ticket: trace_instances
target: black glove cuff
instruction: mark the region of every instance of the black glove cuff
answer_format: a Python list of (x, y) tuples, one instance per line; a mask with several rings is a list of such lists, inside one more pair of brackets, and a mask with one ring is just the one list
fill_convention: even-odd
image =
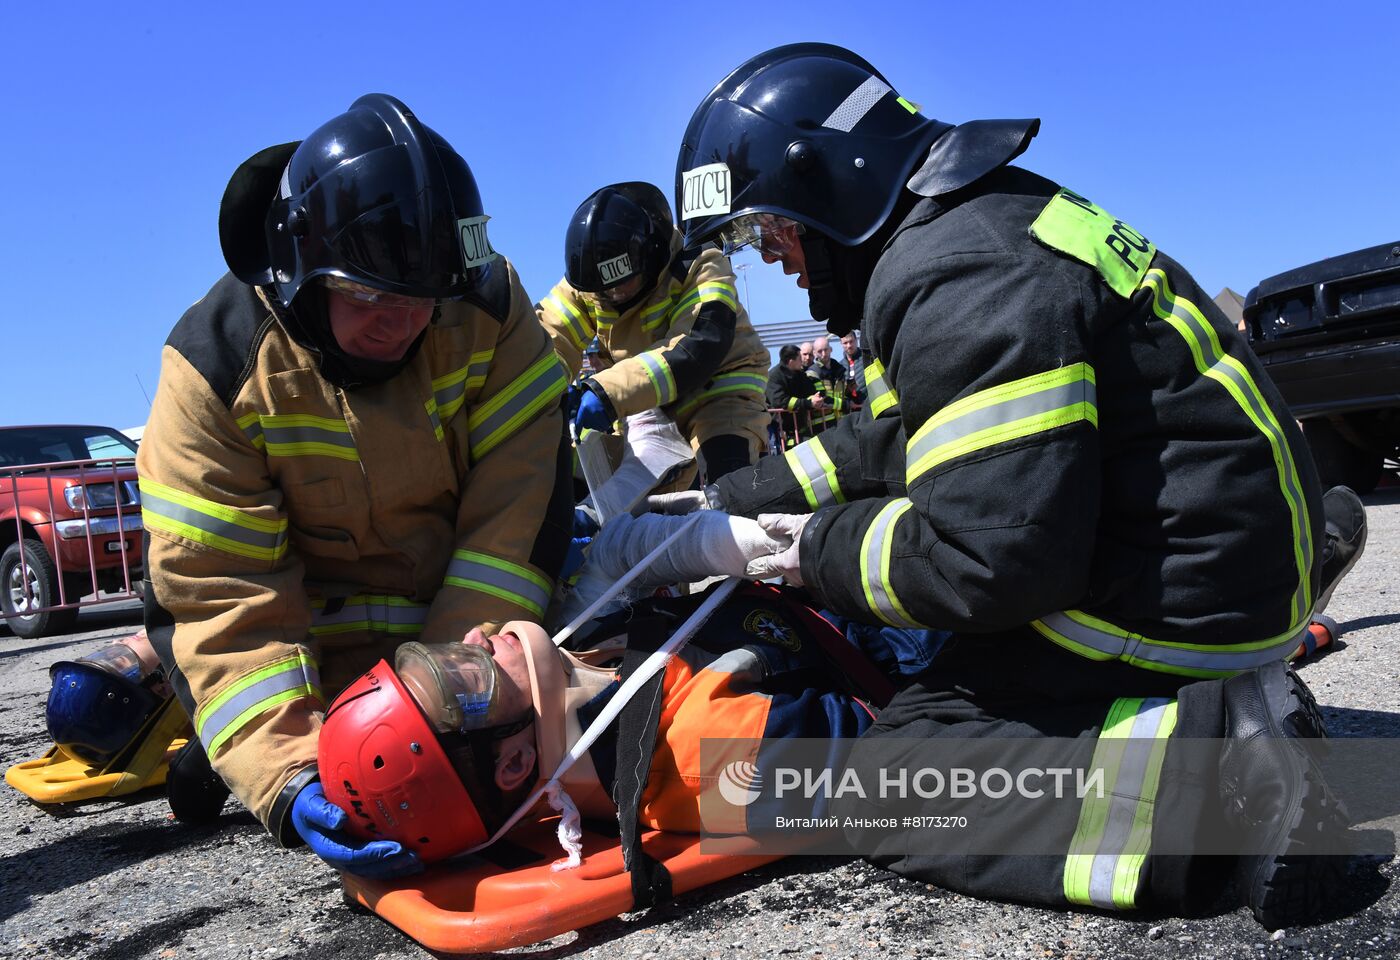
[(581, 381), (581, 385), (595, 395), (601, 402), (610, 422), (616, 422), (619, 418), (613, 405), (604, 388), (590, 377)]
[(280, 790), (270, 809), (267, 824), (269, 831), (283, 848), (290, 848), (302, 845), (304, 841), (292, 822), (291, 810), (296, 797), (304, 787), (319, 780), (319, 773), (317, 765), (313, 763), (295, 773)]

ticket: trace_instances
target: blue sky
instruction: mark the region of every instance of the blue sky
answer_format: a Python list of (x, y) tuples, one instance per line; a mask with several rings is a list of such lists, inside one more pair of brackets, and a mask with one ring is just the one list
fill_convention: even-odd
[[(9, 6), (0, 76), (8, 96), (0, 177), (10, 190), (0, 240), (9, 291), (0, 307), (7, 342), (2, 423), (95, 422), (124, 428), (143, 423), (158, 379), (160, 349), (173, 323), (224, 271), (216, 230), (218, 201), (235, 166), (264, 146), (301, 137), (367, 91), (391, 92), (448, 139), (471, 164), (481, 187), (495, 246), (515, 262), (532, 297), (542, 296), (561, 274), (565, 220), (586, 194), (609, 181), (651, 179), (671, 196), (678, 139), (699, 99), (735, 65), (770, 46), (806, 39), (842, 43), (871, 60), (902, 94), (941, 120), (1039, 116), (1044, 126), (1021, 163), (1074, 189), (1138, 228), (1193, 272), (1211, 295), (1226, 284), (1243, 293), (1264, 276), (1328, 255), (1400, 239), (1400, 109), (1392, 70), (1400, 50), (1400, 6), (1392, 3), (1068, 3), (833, 3), (815, 1), (765, 4), (240, 3), (236, 17), (192, 4)], [(747, 271), (749, 308), (757, 320), (802, 318), (806, 300), (775, 267)]]

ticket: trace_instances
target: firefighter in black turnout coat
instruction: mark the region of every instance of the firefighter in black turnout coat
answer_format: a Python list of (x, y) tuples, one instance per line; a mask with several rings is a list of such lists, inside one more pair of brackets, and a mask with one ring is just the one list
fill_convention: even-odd
[[(1218, 822), (1247, 837), (1248, 854), (1235, 859), (1240, 889), (1259, 920), (1271, 927), (1301, 922), (1337, 859), (1309, 855), (1346, 830), (1323, 780), (1294, 737), (1324, 735), (1309, 691), (1287, 665), (1346, 555), (1335, 554), (1315, 471), (1285, 405), (1244, 342), (1187, 272), (1140, 231), (1076, 192), (1009, 164), (1037, 134), (1038, 120), (977, 121), (954, 126), (926, 117), (862, 58), (829, 44), (797, 44), (766, 52), (737, 68), (704, 99), (689, 123), (677, 165), (677, 198), (688, 246), (717, 240), (729, 254), (750, 243), (808, 290), (812, 314), (839, 335), (858, 324), (873, 357), (866, 367), (867, 408), (786, 454), (734, 473), (707, 490), (708, 504), (761, 521), (795, 541), (769, 572), (803, 584), (828, 608), (875, 623), (956, 631), (934, 667), (892, 702), (867, 737), (912, 737), (908, 763), (928, 738), (1075, 737), (1092, 756), (1121, 750), (1107, 792), (1035, 818), (1056, 855), (956, 857), (916, 851), (906, 838), (862, 838), (873, 861), (955, 890), (1060, 906), (1186, 909), (1212, 886), (1201, 881), (1201, 858), (1153, 856), (1163, 836)], [(1225, 738), (1209, 770), (1174, 744), (1189, 738)]]

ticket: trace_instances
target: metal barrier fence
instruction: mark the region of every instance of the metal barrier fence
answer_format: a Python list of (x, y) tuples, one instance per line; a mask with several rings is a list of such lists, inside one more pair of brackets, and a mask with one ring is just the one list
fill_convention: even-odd
[[(104, 458), (7, 467), (0, 467), (0, 614), (17, 634), (28, 636), (61, 630), (52, 620), (71, 623), (79, 608), (128, 600), (139, 596), (142, 525), (134, 458)], [(52, 615), (71, 610), (71, 614), (49, 618), (50, 629), (27, 632), (22, 628), (44, 614)]]
[(809, 410), (792, 411), (780, 408), (769, 408), (768, 411), (773, 417), (769, 432), (769, 454), (781, 454), (792, 447), (833, 426), (843, 416), (852, 411), (847, 409), (829, 410), (815, 414)]

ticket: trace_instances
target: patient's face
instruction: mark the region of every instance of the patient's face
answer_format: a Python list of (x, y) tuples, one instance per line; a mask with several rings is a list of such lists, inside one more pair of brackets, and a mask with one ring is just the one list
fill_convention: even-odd
[(499, 633), (487, 637), (479, 630), (472, 630), (464, 639), (464, 643), (481, 646), (489, 651), (498, 669), (498, 684), (497, 703), (499, 707), (499, 716), (508, 721), (517, 720), (532, 709), (529, 675), (525, 651), (521, 639), (511, 632)]

